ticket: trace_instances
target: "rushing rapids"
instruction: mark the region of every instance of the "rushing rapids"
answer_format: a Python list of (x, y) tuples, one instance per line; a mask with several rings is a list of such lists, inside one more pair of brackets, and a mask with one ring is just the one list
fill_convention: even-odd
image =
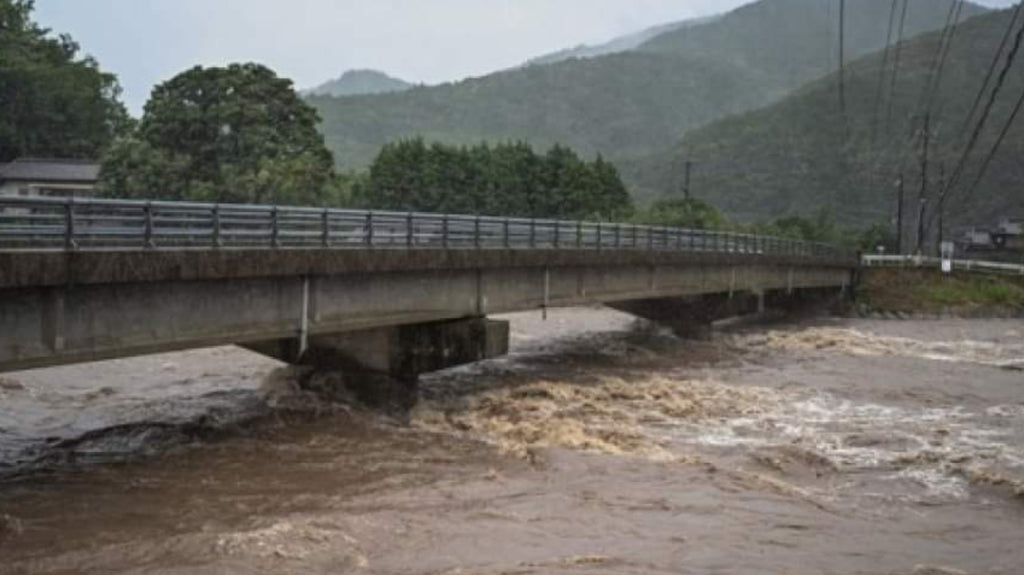
[(15, 374), (0, 378), (0, 573), (601, 573), (745, 573), (786, 572), (899, 574), (1016, 573), (1024, 558), (1018, 539), (1024, 515), (1024, 327), (1013, 321), (925, 321), (809, 320), (788, 324), (731, 327), (710, 342), (687, 342), (613, 311), (591, 309), (556, 311), (546, 323), (535, 314), (514, 315), (512, 356), (425, 377), (412, 411), (366, 407), (348, 393), (341, 374), (301, 372), (231, 347)]

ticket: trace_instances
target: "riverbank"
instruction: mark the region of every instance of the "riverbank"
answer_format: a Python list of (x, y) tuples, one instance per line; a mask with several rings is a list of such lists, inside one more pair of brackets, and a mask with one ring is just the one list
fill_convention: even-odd
[(1024, 318), (1024, 277), (993, 275), (963, 272), (944, 274), (934, 269), (892, 268), (863, 268), (861, 274), (857, 294), (857, 313), (863, 317), (879, 314), (885, 317), (901, 317)]

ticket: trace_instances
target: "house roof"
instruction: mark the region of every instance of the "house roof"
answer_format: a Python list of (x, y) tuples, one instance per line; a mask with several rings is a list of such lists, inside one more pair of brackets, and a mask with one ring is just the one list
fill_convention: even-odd
[(88, 160), (65, 159), (20, 158), (7, 164), (0, 164), (0, 181), (46, 182), (51, 183), (94, 183), (99, 179), (100, 163)]

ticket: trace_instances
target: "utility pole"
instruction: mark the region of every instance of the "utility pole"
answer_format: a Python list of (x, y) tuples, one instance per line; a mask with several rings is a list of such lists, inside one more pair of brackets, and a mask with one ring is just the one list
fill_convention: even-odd
[(846, 109), (845, 86), (845, 0), (839, 0), (839, 69), (838, 74), (840, 111), (845, 117)]
[(928, 200), (927, 196), (928, 182), (928, 160), (929, 146), (931, 137), (930, 130), (930, 114), (925, 114), (922, 136), (921, 179), (921, 185), (918, 198), (919, 204), (918, 225), (917, 238), (914, 253), (920, 253), (923, 251), (925, 239), (925, 217)]
[(904, 204), (905, 198), (904, 177), (902, 172), (898, 175), (897, 186), (898, 191), (897, 210), (897, 228), (896, 232), (897, 238), (896, 253), (902, 255), (903, 253), (903, 242), (904, 220)]
[(688, 159), (685, 164), (685, 176), (683, 192), (684, 192), (684, 199), (688, 201), (691, 199), (691, 177), (692, 161)]
[[(937, 249), (939, 257), (942, 257), (942, 244), (944, 240), (944, 213), (945, 195), (940, 195), (937, 209), (938, 209)], [(938, 190), (944, 190), (946, 177), (944, 162), (940, 162), (939, 169), (939, 175)]]

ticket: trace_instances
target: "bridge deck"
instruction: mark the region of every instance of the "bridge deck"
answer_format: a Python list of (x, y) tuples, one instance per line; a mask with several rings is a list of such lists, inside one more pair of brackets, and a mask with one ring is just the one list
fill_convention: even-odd
[(742, 292), (758, 293), (848, 286), (858, 262), (854, 252), (831, 246), (741, 234), (634, 225), (338, 210), (139, 202), (2, 199), (0, 211), (0, 371), (202, 346), (296, 338), (556, 306)]

